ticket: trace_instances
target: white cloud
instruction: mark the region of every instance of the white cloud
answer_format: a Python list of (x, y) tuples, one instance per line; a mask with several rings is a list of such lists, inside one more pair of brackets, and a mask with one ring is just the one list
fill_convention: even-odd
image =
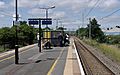
[(120, 21), (120, 16), (118, 15), (114, 15), (107, 18), (104, 18), (104, 19), (100, 21), (100, 23), (105, 24), (116, 23), (120, 23), (119, 19)]
[(45, 11), (37, 8), (34, 8), (32, 9), (27, 13), (34, 15), (35, 14), (44, 14)]
[(89, 1), (87, 0), (76, 0), (72, 1), (68, 0), (64, 0), (62, 1), (60, 0), (57, 5), (59, 6), (57, 7), (61, 7), (65, 9), (65, 8), (68, 9), (72, 10), (72, 12), (78, 12), (84, 8), (84, 6), (85, 8), (87, 4), (85, 4)]
[[(94, 4), (98, 1), (96, 0), (73, 0), (75, 1), (67, 0), (19, 0), (18, 3), (20, 7), (28, 7), (26, 8), (30, 7), (28, 8), (33, 7), (39, 7), (50, 6), (54, 6), (54, 5), (59, 8), (64, 9), (68, 9), (72, 11), (73, 12), (78, 13), (83, 9), (87, 7), (88, 8), (90, 8), (94, 6)], [(99, 5), (102, 11), (103, 9), (105, 10), (108, 9), (106, 10), (110, 9), (108, 10), (115, 8), (119, 6), (120, 2), (119, 0), (103, 0), (103, 2), (99, 2), (98, 6)], [(11, 2), (12, 5), (16, 3)]]
[(0, 8), (5, 8), (6, 4), (5, 6), (5, 2), (1, 1), (0, 2)]
[(53, 19), (59, 19), (57, 18), (61, 19), (59, 18), (64, 18), (66, 14), (67, 13), (61, 11), (59, 12), (55, 12), (51, 17), (55, 18)]
[(1, 18), (5, 17), (5, 15), (0, 15)]
[[(55, 4), (54, 1), (55, 0), (50, 1), (52, 0), (18, 0), (18, 6), (21, 7), (28, 8), (39, 7), (43, 6), (42, 7), (46, 6), (50, 6)], [(15, 6), (15, 0), (12, 0), (10, 4), (10, 5)]]
[(94, 6), (98, 0), (89, 0), (87, 4), (88, 4), (88, 7), (94, 7)]
[(100, 5), (101, 9), (104, 10), (111, 10), (117, 7), (119, 7), (120, 3), (120, 1), (118, 0), (104, 0)]
[(31, 7), (35, 5), (36, 3), (34, 1), (30, 2), (29, 0), (20, 0), (19, 2), (19, 6), (22, 7)]
[[(34, 8), (30, 10), (29, 9), (28, 14), (31, 14), (29, 15), (36, 17), (34, 16), (41, 17), (46, 17), (46, 10), (44, 9)], [(48, 13), (48, 17), (52, 17), (50, 16), (53, 15), (53, 11), (51, 10), (49, 10)]]
[[(18, 5), (19, 7), (23, 7), (30, 8), (35, 6), (40, 3), (38, 2), (41, 0), (18, 0)], [(12, 0), (10, 4), (10, 5), (15, 6), (15, 0)]]
[[(32, 16), (45, 17), (45, 10), (37, 9), (40, 7), (45, 7), (54, 6), (55, 4), (56, 8), (51, 10), (50, 8), (49, 13), (49, 17), (52, 17), (57, 19), (58, 18), (62, 19), (66, 18), (75, 19), (80, 19), (81, 21), (82, 15), (81, 17), (81, 12), (84, 12), (85, 17), (88, 12), (95, 4), (98, 0), (72, 0), (74, 1), (68, 0), (18, 0), (18, 4), (20, 8), (21, 7), (19, 11), (23, 11), (19, 13), (22, 13), (20, 14), (24, 13), (25, 14), (22, 14), (26, 16), (22, 16), (25, 17)], [(97, 5), (99, 6), (96, 6), (92, 12), (94, 13), (90, 13), (89, 16), (90, 17), (95, 15), (97, 19), (98, 18), (100, 18), (98, 17), (108, 14), (108, 12), (110, 12), (116, 9), (118, 9), (118, 8), (120, 4), (120, 0), (100, 0), (100, 1)], [(119, 21), (117, 20), (113, 20), (119, 17), (118, 16), (114, 17), (112, 16), (108, 18), (107, 18), (102, 21), (104, 23), (106, 23), (114, 21)], [(14, 1), (16, 0), (12, 0), (11, 4), (13, 5), (15, 4)], [(0, 1), (0, 6), (4, 6), (5, 3), (1, 3)], [(75, 22), (72, 24), (80, 24), (80, 22), (76, 23), (78, 22), (75, 23)], [(89, 20), (85, 20), (85, 23), (89, 22), (87, 21)], [(86, 11), (82, 11), (85, 9), (86, 9)], [(29, 13), (25, 15), (26, 12)]]

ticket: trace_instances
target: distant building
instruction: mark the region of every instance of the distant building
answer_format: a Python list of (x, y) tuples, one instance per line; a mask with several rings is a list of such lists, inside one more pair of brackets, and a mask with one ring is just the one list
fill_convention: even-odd
[(112, 28), (103, 29), (102, 31), (107, 35), (120, 35), (120, 28), (116, 27)]

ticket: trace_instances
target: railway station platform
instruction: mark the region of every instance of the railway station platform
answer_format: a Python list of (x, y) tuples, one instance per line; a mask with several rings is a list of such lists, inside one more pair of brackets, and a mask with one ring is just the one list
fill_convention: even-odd
[(75, 47), (73, 39), (69, 40), (71, 41), (71, 43), (69, 47), (67, 56), (66, 61), (66, 63), (64, 71), (64, 75), (81, 75), (80, 72), (80, 67), (78, 63), (79, 59), (78, 61), (77, 54), (76, 55), (77, 51), (75, 51)]
[(14, 64), (14, 54), (13, 56), (5, 57), (4, 59), (0, 59), (0, 75), (82, 75), (81, 73), (79, 61), (76, 49), (75, 48), (74, 41), (71, 37), (70, 41), (70, 45), (66, 47), (54, 47), (51, 49), (42, 49), (42, 51), (40, 54), (38, 50), (38, 46), (36, 45), (32, 46), (32, 47), (27, 49), (23, 51), (22, 50), (20, 54), (19, 52), (19, 64)]

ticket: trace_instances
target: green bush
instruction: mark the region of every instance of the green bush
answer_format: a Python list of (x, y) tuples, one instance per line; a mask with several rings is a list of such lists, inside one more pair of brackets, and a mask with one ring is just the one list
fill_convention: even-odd
[[(19, 26), (17, 26), (18, 38), (18, 45), (22, 47), (23, 46), (29, 45), (34, 43), (36, 35), (38, 29), (37, 28), (35, 29), (28, 25), (27, 22), (23, 21), (22, 23), (21, 21)], [(6, 48), (11, 49), (13, 49), (15, 46), (16, 32), (16, 26), (12, 26), (11, 28), (7, 27), (0, 28), (0, 44), (2, 47), (5, 43), (7, 45)], [(1, 47), (0, 48), (1, 48), (0, 52), (2, 51), (6, 51)]]

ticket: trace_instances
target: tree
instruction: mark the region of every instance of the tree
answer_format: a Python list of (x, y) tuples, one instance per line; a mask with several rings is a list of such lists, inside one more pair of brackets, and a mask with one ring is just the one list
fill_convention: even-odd
[(96, 40), (100, 42), (105, 42), (105, 36), (102, 30), (101, 29), (99, 24), (98, 24), (96, 19), (94, 18), (93, 18), (88, 25), (87, 30), (89, 33), (89, 28), (91, 24), (91, 38)]
[(85, 28), (79, 28), (76, 32), (77, 35), (82, 38), (85, 37), (87, 37), (87, 29)]
[[(35, 37), (38, 30), (39, 29), (35, 29), (28, 25), (26, 21), (21, 21), (19, 26), (17, 26), (18, 38), (18, 44), (21, 46), (32, 44), (34, 43)], [(15, 46), (16, 30), (16, 26), (15, 25), (10, 28), (8, 27), (0, 28), (0, 45), (2, 45), (7, 44), (7, 48), (11, 48), (10, 49), (12, 48), (12, 50)]]
[[(19, 34), (18, 34), (20, 42), (23, 43), (25, 45), (29, 44), (33, 44), (33, 42), (35, 38), (34, 28), (32, 28), (32, 27), (28, 25), (26, 21), (22, 21), (24, 22), (20, 22), (20, 25), (18, 29), (19, 29)], [(21, 41), (22, 41), (23, 42), (21, 42)]]
[(15, 35), (12, 30), (8, 27), (3, 27), (5, 28), (1, 28), (0, 31), (0, 42), (2, 45), (5, 44), (9, 44), (9, 48), (14, 48), (14, 46), (15, 42), (14, 44), (15, 38), (14, 40), (15, 36), (13, 35)]

